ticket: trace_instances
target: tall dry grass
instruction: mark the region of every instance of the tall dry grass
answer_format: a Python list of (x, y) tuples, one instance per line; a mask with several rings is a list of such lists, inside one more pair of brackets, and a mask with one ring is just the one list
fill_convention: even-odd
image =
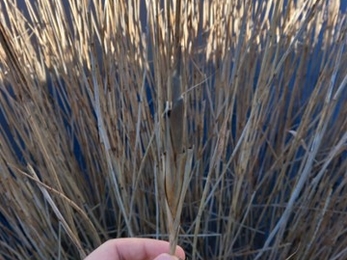
[[(1, 130), (0, 135), (0, 255), (6, 259), (73, 259), (82, 258), (107, 239), (124, 236), (136, 236), (170, 239), (175, 244), (175, 228), (179, 228), (178, 243), (184, 247), (189, 259), (347, 259), (347, 190), (347, 106), (346, 15), (339, 13), (338, 1), (269, 1), (182, 1), (178, 28), (177, 23), (177, 1), (124, 1), (26, 1), (26, 15), (22, 13), (14, 0), (5, 0), (0, 3), (1, 18), (0, 109)], [(187, 183), (187, 194), (182, 193), (182, 182)], [(183, 103), (176, 103), (181, 94)]]

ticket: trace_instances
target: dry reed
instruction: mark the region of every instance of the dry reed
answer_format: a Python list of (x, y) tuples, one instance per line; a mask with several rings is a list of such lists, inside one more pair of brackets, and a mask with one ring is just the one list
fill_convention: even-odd
[(346, 187), (347, 183), (347, 102), (346, 15), (339, 12), (339, 1), (298, 0), (294, 1), (215, 1), (100, 1), (25, 1), (25, 9), (18, 7), (15, 0), (2, 0), (0, 5), (0, 255), (5, 259), (73, 259), (82, 258), (107, 239), (126, 236), (139, 236), (170, 240), (172, 253), (177, 243), (184, 247), (189, 259), (347, 259)]

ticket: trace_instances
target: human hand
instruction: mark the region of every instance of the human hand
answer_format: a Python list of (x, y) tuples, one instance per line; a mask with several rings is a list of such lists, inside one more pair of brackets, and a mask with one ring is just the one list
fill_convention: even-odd
[(169, 242), (152, 239), (130, 238), (122, 238), (120, 239), (113, 239), (106, 242), (93, 251), (85, 260), (172, 260), (185, 259), (185, 254), (183, 249), (179, 245), (176, 249), (175, 256), (168, 255), (169, 249)]

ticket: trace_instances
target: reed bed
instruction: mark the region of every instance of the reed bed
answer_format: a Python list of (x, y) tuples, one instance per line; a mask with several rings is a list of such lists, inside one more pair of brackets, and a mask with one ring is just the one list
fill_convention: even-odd
[(25, 1), (25, 9), (14, 0), (2, 0), (0, 6), (0, 254), (3, 259), (81, 259), (109, 238), (136, 236), (170, 240), (173, 249), (177, 242), (185, 249), (188, 259), (347, 259), (347, 189), (347, 102), (346, 15), (339, 12), (339, 1), (298, 0), (294, 1), (229, 1), (225, 0), (187, 1), (97, 1)]

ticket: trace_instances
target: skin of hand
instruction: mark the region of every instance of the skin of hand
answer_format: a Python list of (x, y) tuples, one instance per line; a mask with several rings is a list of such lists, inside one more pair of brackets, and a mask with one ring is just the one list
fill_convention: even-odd
[(85, 258), (85, 260), (172, 260), (185, 259), (185, 254), (183, 249), (179, 245), (176, 249), (175, 256), (168, 255), (169, 249), (169, 243), (165, 241), (157, 240), (153, 239), (131, 238), (121, 238), (119, 239), (115, 239), (109, 240), (101, 245)]

